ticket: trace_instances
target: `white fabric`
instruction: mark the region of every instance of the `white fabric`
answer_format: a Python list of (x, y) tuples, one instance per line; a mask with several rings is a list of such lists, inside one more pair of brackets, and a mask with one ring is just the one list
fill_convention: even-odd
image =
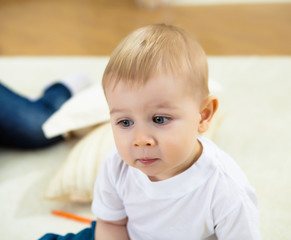
[(100, 170), (95, 186), (94, 198), (91, 209), (98, 218), (109, 221), (120, 220), (128, 217), (128, 231), (131, 239), (135, 240), (152, 239), (181, 239), (185, 240), (190, 239), (256, 240), (261, 239), (259, 232), (257, 202), (255, 191), (249, 184), (247, 178), (235, 162), (206, 137), (198, 137), (203, 146), (203, 152), (200, 158), (193, 166), (184, 172), (172, 178), (158, 182), (151, 182), (146, 175), (139, 170), (126, 165), (119, 156), (116, 149), (109, 154)]
[(73, 130), (89, 127), (109, 120), (109, 113), (105, 97), (102, 89), (100, 84), (94, 84), (73, 97), (62, 106), (60, 110), (53, 114), (43, 125), (43, 130), (47, 138), (49, 138), (69, 132)]
[(80, 73), (73, 73), (75, 74), (71, 74), (61, 79), (60, 82), (64, 84), (70, 91), (73, 96), (75, 95), (86, 88), (92, 84), (92, 79), (87, 76), (87, 75)]

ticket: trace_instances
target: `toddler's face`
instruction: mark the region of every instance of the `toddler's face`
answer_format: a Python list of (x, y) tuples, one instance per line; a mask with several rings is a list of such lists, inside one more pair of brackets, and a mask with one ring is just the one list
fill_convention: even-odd
[(125, 83), (119, 82), (113, 91), (109, 88), (105, 89), (111, 116), (111, 121), (116, 145), (119, 153), (122, 158), (127, 164), (140, 170), (148, 176), (153, 181), (157, 181), (167, 179), (182, 172), (191, 166), (197, 159), (201, 153), (202, 147), (196, 138), (200, 119), (200, 107), (193, 96), (186, 94), (184, 82), (165, 75), (159, 75), (150, 79), (145, 86), (137, 87), (130, 87)]

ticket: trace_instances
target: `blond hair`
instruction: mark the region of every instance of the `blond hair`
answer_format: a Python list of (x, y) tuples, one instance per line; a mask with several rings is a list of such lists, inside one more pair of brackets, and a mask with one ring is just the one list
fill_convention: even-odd
[(195, 90), (195, 94), (203, 96), (208, 95), (208, 67), (205, 53), (197, 41), (182, 29), (174, 26), (162, 24), (156, 24), (143, 27), (133, 32), (124, 39), (120, 43), (113, 52), (104, 72), (102, 83), (104, 91), (109, 85), (114, 88), (119, 81), (123, 81), (130, 85), (135, 85), (139, 86), (144, 84), (153, 76), (160, 73), (173, 75), (179, 79), (184, 79), (188, 80), (187, 90)]

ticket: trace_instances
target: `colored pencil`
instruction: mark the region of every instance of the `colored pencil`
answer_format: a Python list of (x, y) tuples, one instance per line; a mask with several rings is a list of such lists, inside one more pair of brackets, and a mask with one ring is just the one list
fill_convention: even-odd
[(85, 223), (90, 223), (94, 220), (91, 219), (79, 216), (78, 215), (66, 212), (57, 210), (52, 210), (52, 214), (63, 217), (78, 221)]

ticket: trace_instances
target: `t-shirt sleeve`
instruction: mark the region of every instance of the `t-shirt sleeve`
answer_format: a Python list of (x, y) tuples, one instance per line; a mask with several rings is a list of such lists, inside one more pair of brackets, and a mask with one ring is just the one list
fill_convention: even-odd
[(117, 221), (126, 218), (126, 213), (120, 196), (118, 193), (116, 185), (122, 171), (123, 162), (114, 151), (113, 151), (108, 154), (99, 171), (98, 176), (95, 183), (94, 189), (94, 193), (92, 205), (92, 210), (96, 217), (103, 220), (112, 221)]
[(218, 239), (229, 240), (261, 240), (261, 234), (260, 236), (259, 226), (258, 213), (257, 206), (249, 198), (245, 198), (237, 207), (230, 212), (222, 219), (218, 222), (215, 228), (216, 234)]

